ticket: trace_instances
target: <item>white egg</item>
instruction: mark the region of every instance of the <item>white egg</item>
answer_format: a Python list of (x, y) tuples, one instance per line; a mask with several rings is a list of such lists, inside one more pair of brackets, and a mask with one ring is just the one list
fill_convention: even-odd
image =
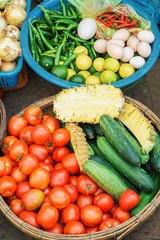
[(132, 48), (130, 47), (124, 47), (123, 49), (124, 53), (123, 58), (122, 56), (121, 61), (125, 62), (129, 62), (130, 59), (134, 56), (134, 52)]
[(113, 58), (117, 59), (121, 59), (122, 58), (124, 53), (123, 52), (123, 48), (118, 45), (114, 44), (110, 44), (108, 45), (107, 46), (107, 51), (109, 55)]
[(145, 63), (145, 59), (143, 57), (139, 56), (134, 56), (136, 57), (131, 58), (129, 62), (135, 69), (140, 69)]
[(95, 51), (99, 53), (105, 53), (107, 50), (107, 41), (102, 39), (99, 39), (95, 41), (94, 46)]
[(137, 50), (139, 55), (145, 58), (148, 58), (149, 57), (151, 53), (151, 49), (150, 45), (146, 42), (140, 42), (138, 45), (138, 46)]
[(130, 36), (127, 42), (127, 46), (132, 48), (134, 51), (134, 52), (138, 52), (137, 51), (138, 44), (141, 42), (138, 40), (139, 39), (133, 36)]
[(128, 37), (129, 39), (129, 31), (125, 29), (121, 29), (117, 31), (116, 31), (112, 37), (112, 39), (118, 39), (124, 41), (124, 42), (127, 41)]
[(110, 44), (116, 44), (122, 47), (126, 46), (125, 45), (124, 41), (117, 39), (112, 39), (108, 41), (107, 44), (107, 45)]
[(81, 39), (88, 40), (92, 38), (95, 34), (97, 29), (97, 25), (95, 21), (91, 18), (86, 18), (84, 19), (79, 23), (77, 31), (78, 31), (78, 34)]
[(137, 38), (141, 41), (146, 41), (144, 42), (152, 43), (153, 42), (155, 38), (154, 34), (150, 31), (146, 30), (144, 30), (140, 31), (137, 35)]

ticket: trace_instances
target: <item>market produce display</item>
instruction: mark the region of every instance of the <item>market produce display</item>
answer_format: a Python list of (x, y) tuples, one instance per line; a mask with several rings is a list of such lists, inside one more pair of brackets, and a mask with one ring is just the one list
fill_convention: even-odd
[(18, 58), (22, 53), (22, 52), (19, 40), (20, 40), (20, 29), (26, 17), (27, 17), (25, 9), (26, 7), (26, 0), (14, 0), (8, 1), (0, 1), (0, 53), (0, 71), (3, 72), (9, 72), (13, 70), (17, 67), (17, 62)]
[[(55, 117), (49, 115), (45, 115), (38, 106), (33, 106), (26, 108), (22, 116), (16, 115), (11, 118), (8, 123), (8, 135), (4, 139), (1, 148), (4, 155), (0, 157), (0, 193), (10, 207), (11, 211), (22, 220), (35, 227), (51, 233), (73, 235), (103, 231), (118, 225), (126, 221), (143, 209), (154, 197), (157, 193), (160, 187), (159, 167), (160, 163), (159, 153), (160, 145), (160, 137), (147, 118), (135, 107), (128, 103), (126, 108), (121, 90), (110, 85), (100, 86), (90, 86), (64, 90), (55, 96), (54, 107)], [(61, 104), (60, 107), (64, 113), (62, 122), (60, 111), (57, 115), (59, 103), (67, 104), (67, 100), (70, 101), (69, 97), (77, 100), (82, 108), (82, 101), (86, 111), (90, 111), (91, 119), (84, 111), (77, 113), (79, 109), (73, 105), (67, 105), (72, 113), (68, 122), (67, 118), (68, 114), (65, 111), (66, 105), (63, 110)], [(95, 107), (89, 107), (86, 103), (85, 96), (90, 96), (90, 101), (95, 103)], [(103, 106), (99, 109), (100, 103), (103, 100), (104, 94), (107, 107)], [(144, 170), (146, 164), (151, 165), (153, 170)], [(98, 116), (96, 111), (97, 107), (100, 111)], [(132, 132), (132, 120), (135, 126)], [(144, 130), (139, 132), (140, 126)], [(94, 90), (96, 94), (91, 94)]]
[(59, 78), (73, 83), (84, 84), (105, 84), (118, 81), (125, 78), (129, 77), (142, 67), (143, 67), (152, 50), (151, 45), (154, 41), (155, 37), (150, 28), (150, 21), (143, 19), (129, 6), (125, 4), (117, 4), (121, 1), (115, 1), (116, 3), (113, 7), (109, 7), (106, 0), (100, 7), (99, 1), (93, 4), (93, 10), (101, 12), (101, 14), (87, 13), (87, 7), (91, 5), (87, 0), (82, 3), (78, 1), (69, 0), (72, 5), (68, 4), (67, 6), (60, 0), (62, 12), (57, 10), (50, 10), (40, 7), (43, 13), (41, 19), (35, 19), (29, 23), (30, 49), (32, 56), (42, 68)]

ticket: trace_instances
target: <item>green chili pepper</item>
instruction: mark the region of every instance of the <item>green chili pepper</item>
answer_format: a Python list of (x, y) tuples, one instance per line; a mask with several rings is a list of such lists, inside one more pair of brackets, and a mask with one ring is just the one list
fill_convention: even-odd
[(35, 23), (44, 24), (48, 23), (44, 20), (39, 19), (35, 19), (31, 22), (34, 24)]
[(66, 36), (64, 36), (63, 42), (61, 44), (58, 49), (56, 53), (55, 60), (55, 65), (58, 65), (59, 63), (60, 57), (62, 50), (62, 49), (66, 42)]
[(80, 53), (76, 53), (72, 55), (72, 56), (68, 58), (69, 59), (65, 61), (63, 65), (66, 66), (68, 66), (71, 62), (72, 64), (73, 60), (78, 56), (76, 55), (82, 54), (82, 52)]
[(56, 52), (55, 48), (54, 50), (48, 50), (42, 53), (42, 55), (46, 55), (49, 54), (47, 55), (52, 54)]
[(44, 35), (48, 37), (53, 37), (53, 34), (51, 32), (47, 32), (47, 31), (41, 29), (41, 31), (43, 34)]
[(69, 19), (67, 19), (63, 18), (65, 19), (60, 19), (55, 21), (57, 25), (58, 24), (60, 23), (65, 24), (75, 24), (75, 22)]
[(52, 31), (51, 27), (46, 24), (40, 24), (39, 27), (40, 28), (47, 31), (51, 32)]
[[(64, 16), (58, 15), (50, 15), (51, 18), (56, 19), (64, 19)], [(65, 16), (65, 19), (77, 19), (77, 16)]]
[(39, 55), (43, 54), (42, 53), (42, 52), (41, 48), (37, 45), (36, 44)]
[(53, 36), (55, 33), (55, 27), (53, 26), (51, 28)]
[[(50, 15), (59, 15), (57, 13), (51, 10), (45, 9), (46, 12)], [(43, 7), (43, 9), (44, 9), (44, 8)]]
[(67, 11), (67, 15), (70, 16), (72, 16), (71, 12), (68, 7)]
[(48, 41), (43, 34), (40, 28), (38, 28), (38, 31), (44, 44), (45, 44), (45, 46), (51, 50), (55, 49), (53, 47)]
[(58, 33), (59, 32), (55, 31), (55, 35), (54, 42), (57, 43), (58, 41)]
[(71, 64), (69, 65), (72, 70), (74, 71), (75, 70), (74, 67), (73, 63), (69, 63)]
[(40, 35), (37, 29), (30, 23), (30, 25), (32, 29), (32, 31), (36, 38), (37, 42), (39, 46), (42, 50), (43, 51), (45, 51), (45, 48)]
[(87, 43), (89, 42), (86, 42), (82, 44), (87, 48), (87, 49), (90, 56), (92, 60), (94, 59), (94, 55), (89, 44)]
[(61, 5), (62, 9), (63, 16), (66, 16), (67, 15), (66, 8), (66, 7), (62, 0), (60, 0)]
[(37, 48), (37, 46), (35, 46), (35, 59), (38, 64), (40, 59), (39, 54)]
[(81, 44), (81, 43), (76, 41), (76, 45), (77, 47), (82, 45)]
[(74, 40), (71, 44), (69, 51), (69, 57), (72, 56), (73, 52), (75, 48), (76, 42)]
[(44, 12), (43, 10), (44, 14), (44, 16), (46, 20), (46, 22), (49, 24), (47, 25), (53, 26), (54, 24), (50, 16), (45, 10), (44, 8)]
[(64, 55), (68, 60), (69, 55), (69, 51), (66, 51), (64, 54)]
[(77, 16), (77, 14), (71, 6), (69, 8), (73, 16)]
[(93, 44), (91, 47), (91, 50), (94, 56), (94, 58), (97, 58), (98, 57), (96, 52), (95, 51)]
[(86, 41), (81, 39), (82, 38), (76, 37), (66, 31), (64, 33), (71, 39), (75, 41), (81, 42), (84, 43)]
[(66, 27), (62, 26), (55, 26), (55, 30), (59, 31), (63, 31), (66, 30)]
[(31, 26), (31, 23), (29, 23), (29, 34), (30, 46), (30, 50), (33, 57), (35, 60), (35, 49), (34, 42), (34, 38)]

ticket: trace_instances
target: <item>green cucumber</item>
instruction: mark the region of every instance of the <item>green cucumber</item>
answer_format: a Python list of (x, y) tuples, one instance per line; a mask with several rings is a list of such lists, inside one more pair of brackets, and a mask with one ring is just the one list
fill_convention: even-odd
[(155, 171), (160, 173), (160, 137), (157, 131), (156, 130), (157, 135), (156, 133), (156, 143), (151, 152), (150, 153), (150, 163), (152, 167)]
[(104, 135), (102, 130), (99, 124), (95, 124), (95, 126), (94, 124), (95, 130), (97, 134), (98, 135), (103, 136)]
[(89, 176), (103, 189), (117, 201), (119, 201), (119, 199), (121, 195), (124, 191), (128, 189), (127, 185), (125, 184), (121, 178), (114, 173), (111, 169), (107, 168), (96, 162), (91, 160), (89, 160), (85, 162), (83, 166), (83, 171)]
[(156, 172), (152, 172), (154, 173), (151, 173), (151, 176), (153, 180), (155, 187), (152, 193), (147, 193), (143, 192), (143, 191), (139, 193), (140, 198), (140, 202), (133, 210), (132, 208), (131, 215), (134, 216), (144, 208), (155, 196), (159, 190), (160, 188), (160, 174)]
[(87, 139), (91, 139), (95, 138), (96, 134), (96, 132), (94, 126), (94, 125), (86, 123), (80, 123), (79, 125), (83, 130), (83, 131), (86, 135), (86, 137)]
[(124, 132), (126, 136), (132, 145), (133, 147), (137, 152), (141, 160), (141, 164), (146, 164), (149, 160), (149, 154), (143, 154), (141, 148), (140, 144), (139, 143), (133, 136), (126, 128), (123, 124), (118, 118), (117, 120), (116, 120), (119, 125)]
[(94, 151), (94, 153), (102, 158), (104, 158), (104, 156), (97, 146), (97, 143), (93, 140), (89, 140), (88, 142), (90, 146), (91, 146)]
[(128, 188), (134, 190), (136, 192), (138, 191), (124, 178), (110, 165), (107, 161), (102, 158), (98, 156), (94, 155), (95, 156), (91, 156), (90, 159), (91, 160), (92, 160), (104, 166), (109, 169), (114, 173), (121, 178)]
[(98, 147), (104, 155), (106, 160), (110, 163), (115, 170), (116, 170), (124, 177), (130, 182), (138, 189), (147, 192), (152, 192), (154, 189), (154, 184), (152, 178), (148, 175), (146, 171), (144, 171), (141, 167), (137, 166), (134, 166), (124, 160), (109, 143), (105, 137), (99, 137), (97, 141), (97, 145)]
[(151, 162), (147, 162), (147, 163), (141, 166), (148, 174), (150, 174), (154, 171), (150, 163)]
[(105, 136), (108, 140), (112, 146), (113, 146), (123, 159), (135, 166), (139, 166), (141, 162), (140, 158), (136, 150), (135, 150), (123, 131), (115, 120), (111, 117), (107, 115), (102, 115), (100, 118), (100, 126)]

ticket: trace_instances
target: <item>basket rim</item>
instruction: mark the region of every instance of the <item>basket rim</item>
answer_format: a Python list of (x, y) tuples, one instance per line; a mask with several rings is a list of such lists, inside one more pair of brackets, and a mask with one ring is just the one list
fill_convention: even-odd
[[(144, 207), (140, 212), (125, 222), (117, 226), (107, 230), (90, 234), (73, 235), (57, 234), (50, 233), (36, 228), (30, 225), (23, 221), (14, 214), (4, 200), (2, 196), (0, 196), (0, 210), (11, 223), (26, 234), (35, 238), (46, 240), (64, 240), (68, 239), (73, 240), (81, 240), (92, 239), (111, 239), (115, 238), (119, 240), (123, 237), (127, 235), (134, 230), (139, 226), (145, 221), (156, 211), (160, 204), (160, 189), (154, 198), (153, 198), (151, 202)], [(134, 99), (124, 95), (126, 102), (131, 104), (137, 107), (146, 117), (150, 119), (156, 129), (160, 132), (160, 119), (148, 108), (144, 105), (138, 101)], [(24, 110), (30, 106), (39, 106), (42, 110), (53, 105), (54, 96), (49, 96), (51, 97), (44, 98), (30, 105), (16, 115), (23, 115)]]
[(0, 98), (0, 111), (2, 114), (2, 118), (0, 124), (0, 145), (1, 143), (3, 139), (2, 139), (6, 131), (7, 125), (6, 118), (7, 120), (6, 110), (3, 102)]

